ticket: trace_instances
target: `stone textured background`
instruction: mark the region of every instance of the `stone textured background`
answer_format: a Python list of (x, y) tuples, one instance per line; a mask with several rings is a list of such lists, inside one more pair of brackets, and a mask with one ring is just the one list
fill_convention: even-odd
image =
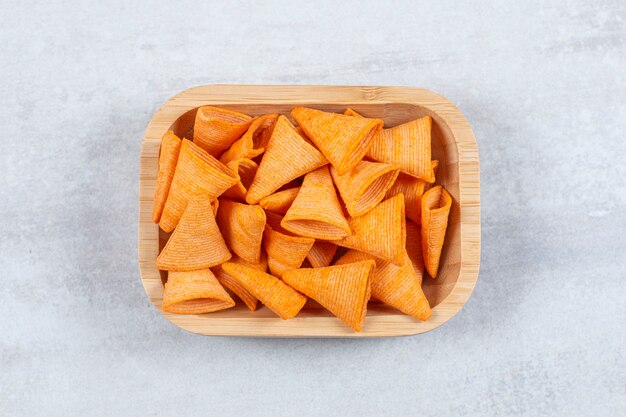
[[(453, 2), (232, 2), (4, 2), (0, 8), (0, 228), (0, 416), (295, 415), (361, 416), (406, 415), (616, 416), (626, 409), (625, 325), (626, 255), (626, 5), (625, 1)], [(473, 125), (481, 156), (483, 248), (480, 278), (470, 302), (449, 324), (422, 336), (373, 340), (289, 340), (199, 337), (172, 326), (151, 306), (140, 283), (137, 262), (138, 163), (141, 135), (155, 109), (177, 92), (191, 86), (212, 83), (402, 85), (428, 87), (455, 102)]]

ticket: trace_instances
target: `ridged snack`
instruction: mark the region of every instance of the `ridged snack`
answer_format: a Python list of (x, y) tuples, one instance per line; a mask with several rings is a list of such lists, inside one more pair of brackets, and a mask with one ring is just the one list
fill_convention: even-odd
[(217, 222), (227, 245), (238, 256), (249, 262), (257, 263), (260, 262), (261, 250), (261, 245), (266, 222), (266, 214), (260, 206), (243, 204), (226, 199), (220, 199), (220, 205), (217, 216)]
[(298, 134), (288, 119), (283, 116), (279, 116), (252, 184), (248, 190), (246, 201), (250, 204), (258, 204), (261, 199), (273, 193), (282, 186), (303, 175), (327, 164), (328, 160), (310, 143)]
[(154, 199), (154, 203), (152, 219), (154, 223), (158, 224), (167, 198), (174, 174), (182, 142), (172, 131), (168, 131), (162, 138), (160, 148), (159, 163), (156, 189)]
[(321, 240), (317, 240), (313, 245), (307, 255), (307, 259), (308, 259), (312, 267), (318, 268), (321, 267), (325, 267), (330, 265), (337, 251), (338, 246), (333, 243)]
[(438, 270), (441, 253), (445, 237), (452, 200), (450, 195), (442, 186), (435, 186), (424, 193), (421, 203), (422, 207), (422, 227), (421, 231), (422, 239), (422, 250), (425, 267), (429, 275), (433, 278), (437, 277)]
[[(435, 178), (435, 182), (437, 179), (437, 173), (439, 166), (439, 161), (437, 160), (433, 160), (432, 159), (431, 164), (433, 171), (433, 177)], [(427, 183), (424, 191), (426, 191), (433, 187), (434, 185), (434, 183)]]
[(253, 118), (245, 114), (230, 110), (209, 106), (201, 106), (197, 111), (194, 123), (194, 127), (193, 142), (197, 145), (216, 158), (220, 156), (224, 150), (228, 149), (232, 144), (244, 134), (253, 121)]
[(408, 256), (405, 251), (402, 265), (398, 266), (388, 261), (377, 259), (367, 254), (353, 250), (352, 249), (336, 261), (335, 265), (342, 265), (370, 259), (375, 259), (376, 267), (370, 276), (371, 288), (371, 296), (376, 299), (422, 321), (427, 320), (432, 315), (432, 311), (421, 287), (421, 279), (417, 275)]
[(225, 164), (233, 160), (242, 158), (253, 159), (263, 153), (271, 135), (275, 124), (278, 118), (278, 114), (268, 114), (255, 118), (242, 137), (235, 141), (228, 150), (224, 152), (220, 158), (220, 161)]
[(365, 155), (369, 149), (374, 139), (382, 129), (384, 122), (379, 119), (359, 118), (303, 107), (295, 107), (290, 114), (306, 134), (337, 170), (340, 175), (344, 175), (354, 168)]
[(222, 268), (225, 272), (236, 280), (254, 296), (282, 319), (287, 319), (295, 317), (305, 304), (307, 298), (289, 286), (279, 279), (273, 276), (252, 267), (245, 265), (227, 262), (222, 265)]
[(358, 250), (395, 263), (400, 266), (403, 261), (403, 256), (405, 249), (406, 236), (403, 195), (400, 194), (382, 202), (362, 216), (348, 218), (348, 222), (353, 234), (341, 240), (332, 242), (340, 246)]
[(421, 283), (422, 281), (425, 269), (422, 252), (422, 245), (421, 230), (420, 226), (412, 221), (408, 220), (406, 223), (406, 248), (407, 254)]
[(257, 163), (248, 158), (238, 158), (227, 163), (227, 167), (237, 174), (238, 181), (235, 185), (224, 192), (221, 197), (229, 198), (229, 199), (241, 202), (245, 202), (245, 198), (247, 193), (247, 190), (251, 184), (258, 168)]
[(264, 210), (284, 215), (288, 210), (298, 194), (300, 187), (295, 187), (276, 192), (260, 200), (259, 204)]
[(314, 243), (315, 239), (307, 237), (295, 236), (285, 230), (280, 226), (281, 216), (270, 212), (266, 212), (267, 222), (264, 233), (263, 242), (263, 246), (268, 255), (268, 263), (271, 274), (277, 277), (282, 277), (283, 273), (288, 270), (299, 268), (302, 264)]
[[(421, 223), (421, 199), (423, 194), (432, 184), (428, 183), (421, 179), (402, 173), (400, 173), (392, 187), (386, 193), (385, 198), (389, 198), (401, 193), (404, 195), (405, 205), (405, 213), (406, 217), (419, 224)], [(434, 159), (431, 163), (433, 170), (435, 173), (438, 166), (438, 161)]]
[(183, 140), (181, 146), (177, 164), (168, 195), (159, 223), (160, 227), (166, 232), (172, 232), (177, 225), (191, 198), (201, 195), (206, 196), (211, 201), (215, 200), (218, 196), (238, 182), (238, 176), (222, 163), (188, 140)]
[(334, 167), (330, 167), (333, 180), (346, 206), (347, 211), (353, 218), (364, 214), (383, 200), (387, 191), (391, 188), (399, 174), (399, 167), (390, 164), (366, 161), (360, 161), (351, 171), (344, 175), (340, 175)]
[(168, 273), (168, 280), (164, 287), (162, 309), (168, 312), (178, 314), (200, 314), (213, 312), (233, 307), (235, 303), (230, 296), (219, 283), (210, 269), (201, 269), (192, 271), (180, 272), (172, 271)]
[[(258, 307), (258, 299), (237, 280), (223, 270), (222, 266), (219, 265), (211, 269), (219, 282), (222, 286), (233, 293), (244, 302), (248, 309), (255, 311)], [(262, 252), (260, 262), (256, 263), (248, 262), (235, 255), (228, 261), (237, 264), (245, 265), (258, 270), (262, 272), (266, 272), (268, 267), (266, 254)]]
[(419, 119), (390, 128), (384, 129), (374, 139), (367, 153), (368, 158), (378, 161), (398, 165), (402, 172), (431, 183), (435, 180), (431, 164), (431, 134), (432, 120), (430, 116), (426, 116)]
[(206, 196), (199, 196), (192, 200), (185, 211), (178, 226), (171, 235), (165, 246), (157, 258), (157, 268), (162, 270), (175, 271), (187, 271), (208, 268), (224, 262), (230, 258), (231, 254), (217, 225), (210, 202)]
[(305, 268), (286, 271), (283, 276), (283, 280), (292, 287), (316, 301), (356, 331), (361, 331), (363, 321), (367, 311), (367, 306), (370, 296), (370, 276), (375, 264), (371, 259), (366, 261), (321, 268)]
[(281, 222), (281, 226), (288, 231), (299, 236), (311, 237), (316, 239), (329, 240), (341, 239), (351, 234), (350, 228), (341, 208), (327, 165), (305, 175), (304, 180), (296, 197)]

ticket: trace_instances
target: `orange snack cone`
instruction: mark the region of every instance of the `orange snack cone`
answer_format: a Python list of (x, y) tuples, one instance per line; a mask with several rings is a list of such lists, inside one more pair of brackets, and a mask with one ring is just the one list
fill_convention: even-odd
[(241, 202), (245, 202), (245, 198), (248, 188), (252, 182), (256, 172), (258, 165), (250, 159), (243, 158), (230, 161), (226, 166), (238, 175), (239, 180), (235, 185), (224, 192), (221, 197), (227, 198)]
[[(432, 313), (429, 303), (424, 294), (421, 287), (421, 279), (416, 273), (406, 251), (402, 265), (398, 266), (388, 261), (376, 259), (376, 267), (370, 276), (371, 288), (371, 297), (383, 302), (401, 311), (406, 314), (424, 321), (428, 319)], [(351, 250), (336, 261), (335, 265), (342, 265), (374, 258), (370, 255)]]
[(287, 285), (279, 279), (271, 275), (249, 266), (228, 262), (222, 265), (222, 270), (236, 280), (257, 299), (259, 300), (275, 313), (282, 319), (287, 319), (295, 317), (305, 304), (307, 299), (306, 297)]
[[(244, 303), (251, 311), (255, 311), (258, 307), (258, 299), (237, 280), (223, 270), (222, 266), (219, 265), (211, 269), (221, 285), (233, 293), (244, 302)], [(266, 272), (268, 267), (266, 254), (262, 253), (260, 263), (254, 263), (248, 262), (234, 255), (229, 262), (249, 266), (262, 272)]]
[(367, 303), (370, 297), (370, 274), (374, 266), (374, 261), (369, 260), (345, 265), (317, 268), (289, 270), (284, 273), (283, 279), (287, 284), (316, 301), (356, 331), (360, 331), (367, 311)]
[(235, 111), (208, 106), (198, 108), (194, 124), (194, 129), (193, 142), (200, 147), (213, 156), (219, 157), (222, 152), (227, 149), (239, 138), (245, 133), (254, 119), (249, 116)]
[(425, 190), (425, 187), (428, 183), (422, 180), (403, 173), (400, 173), (392, 187), (387, 192), (385, 197), (390, 198), (399, 194), (403, 194), (405, 202), (405, 213), (406, 217), (419, 224), (421, 216), (421, 198)]
[(315, 241), (313, 238), (294, 236), (280, 226), (282, 217), (270, 212), (266, 212), (267, 222), (264, 233), (263, 244), (264, 248), (268, 255), (268, 263), (271, 274), (277, 277), (282, 277), (283, 272), (287, 270), (299, 268), (309, 252)]
[(431, 132), (432, 120), (429, 115), (410, 122), (387, 129), (383, 129), (373, 142), (366, 155), (374, 160), (398, 165), (402, 172), (431, 183), (435, 181), (431, 165)]
[(365, 155), (370, 147), (374, 138), (381, 130), (383, 126), (383, 121), (378, 119), (359, 118), (302, 107), (297, 107), (292, 110), (291, 114), (298, 124), (337, 170), (340, 175), (344, 175), (354, 168)]
[(154, 200), (154, 205), (152, 218), (153, 222), (158, 224), (167, 198), (174, 174), (179, 154), (182, 141), (172, 131), (168, 131), (162, 138), (159, 159), (159, 166), (157, 179), (157, 183)]
[(353, 218), (364, 214), (383, 200), (388, 189), (391, 188), (399, 173), (399, 167), (389, 164), (365, 161), (361, 161), (351, 171), (344, 175), (339, 175), (335, 168), (331, 166), (331, 173), (335, 184), (346, 206), (347, 211)]
[(263, 198), (271, 194), (287, 183), (328, 163), (325, 157), (313, 146), (297, 133), (293, 126), (285, 116), (279, 116), (252, 184), (248, 190), (246, 201), (250, 204), (257, 204)]
[(400, 194), (382, 202), (362, 216), (349, 218), (348, 222), (352, 231), (352, 235), (332, 243), (348, 248), (355, 249), (398, 264), (402, 264), (405, 248), (406, 236), (403, 195)]
[(233, 252), (241, 258), (249, 262), (256, 263), (260, 262), (261, 248), (261, 244), (266, 221), (266, 217), (265, 213), (261, 207), (257, 205), (252, 206), (225, 199), (221, 199), (221, 203), (218, 211), (217, 222), (227, 245)]
[(222, 263), (231, 258), (231, 255), (216, 223), (210, 203), (206, 196), (199, 196), (190, 202), (181, 219), (180, 223), (170, 237), (165, 246), (157, 258), (157, 268), (162, 270), (175, 271), (187, 271), (208, 268)]
[(432, 278), (436, 278), (446, 231), (451, 207), (452, 199), (448, 192), (442, 186), (436, 186), (425, 192), (422, 198), (422, 227), (421, 231), (422, 239), (422, 249), (423, 257), (426, 269)]
[[(436, 176), (439, 165), (439, 161), (437, 160), (433, 160), (432, 159), (431, 164), (433, 171), (433, 179), (434, 177), (436, 182), (437, 178)], [(425, 191), (429, 190), (435, 184), (433, 183), (427, 183), (425, 187)]]
[[(400, 173), (392, 187), (386, 193), (385, 198), (389, 198), (401, 193), (404, 194), (405, 204), (405, 213), (406, 217), (419, 224), (421, 223), (421, 199), (423, 194), (432, 184), (418, 178), (402, 173)], [(432, 161), (433, 173), (438, 165), (438, 161)]]
[(243, 158), (252, 159), (260, 155), (264, 152), (279, 114), (267, 114), (254, 119), (246, 132), (240, 139), (236, 140), (228, 150), (221, 155), (220, 161), (225, 164), (234, 160)]
[(350, 235), (351, 231), (344, 216), (327, 166), (324, 166), (306, 175), (298, 194), (281, 222), (283, 228), (297, 235), (326, 240), (338, 240)]
[(162, 309), (168, 312), (178, 314), (202, 314), (221, 310), (233, 307), (235, 303), (229, 295), (219, 283), (210, 269), (202, 269), (200, 270), (188, 271), (182, 272), (172, 271), (168, 273), (168, 279), (164, 288)]
[(159, 225), (166, 232), (172, 232), (177, 225), (191, 198), (200, 195), (205, 195), (212, 201), (225, 191), (237, 183), (238, 179), (237, 175), (224, 165), (188, 140), (182, 140), (178, 161), (170, 189), (161, 217)]
[(422, 281), (425, 267), (423, 261), (421, 237), (421, 230), (419, 225), (411, 221), (406, 221), (406, 248), (407, 254), (420, 281)]
[(312, 267), (316, 268), (329, 266), (336, 253), (338, 246), (330, 242), (322, 241), (316, 241), (312, 247), (307, 255), (307, 259), (308, 259)]
[(300, 187), (291, 188), (281, 191), (276, 192), (260, 200), (259, 204), (264, 210), (284, 215), (287, 211), (295, 199), (298, 194)]

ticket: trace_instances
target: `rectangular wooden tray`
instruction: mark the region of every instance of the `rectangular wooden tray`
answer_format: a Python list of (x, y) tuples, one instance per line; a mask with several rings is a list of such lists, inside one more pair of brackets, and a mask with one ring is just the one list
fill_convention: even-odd
[(268, 113), (281, 113), (287, 115), (294, 106), (306, 106), (341, 113), (349, 106), (365, 116), (384, 119), (386, 128), (426, 115), (433, 117), (432, 146), (433, 158), (441, 161), (437, 173), (438, 180), (451, 194), (453, 202), (441, 263), (439, 277), (435, 280), (425, 277), (424, 290), (433, 308), (433, 316), (426, 322), (421, 322), (394, 309), (378, 303), (370, 303), (362, 332), (355, 333), (341, 321), (314, 303), (306, 306), (295, 319), (281, 320), (265, 306), (253, 313), (239, 303), (235, 308), (203, 315), (177, 315), (163, 312), (164, 316), (174, 324), (191, 332), (207, 335), (290, 337), (373, 337), (417, 334), (436, 328), (454, 316), (467, 301), (476, 283), (480, 261), (480, 210), (478, 149), (471, 128), (462, 113), (448, 100), (428, 90), (408, 87), (213, 85), (190, 88), (170, 99), (160, 108), (147, 127), (142, 141), (140, 169), (139, 216), (139, 263), (142, 282), (147, 293), (156, 308), (161, 311), (164, 276), (156, 267), (156, 258), (168, 237), (151, 220), (158, 165), (159, 148), (162, 135), (171, 128), (178, 136), (190, 138), (197, 106), (212, 105), (233, 109), (253, 116)]

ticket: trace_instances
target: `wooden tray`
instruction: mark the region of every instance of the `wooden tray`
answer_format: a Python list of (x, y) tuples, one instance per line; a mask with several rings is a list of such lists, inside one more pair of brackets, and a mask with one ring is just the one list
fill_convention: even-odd
[(281, 320), (265, 306), (253, 313), (240, 303), (234, 308), (219, 312), (201, 315), (178, 315), (162, 312), (169, 321), (191, 332), (208, 335), (291, 337), (373, 337), (417, 334), (436, 328), (454, 316), (467, 301), (476, 283), (480, 260), (480, 211), (478, 150), (471, 128), (462, 113), (448, 100), (428, 90), (406, 87), (212, 85), (187, 89), (165, 103), (149, 123), (143, 138), (141, 152), (139, 207), (139, 261), (142, 283), (154, 306), (161, 312), (164, 276), (155, 268), (156, 258), (168, 237), (151, 220), (161, 136), (171, 128), (178, 136), (190, 138), (197, 106), (212, 105), (233, 109), (251, 115), (270, 113), (282, 113), (287, 115), (294, 106), (307, 106), (341, 113), (349, 106), (365, 116), (384, 119), (386, 128), (426, 115), (433, 117), (432, 156), (440, 161), (437, 176), (438, 180), (451, 194), (453, 202), (445, 244), (443, 249), (439, 277), (435, 280), (425, 277), (424, 290), (433, 308), (433, 316), (426, 322), (421, 322), (394, 309), (378, 303), (370, 303), (362, 332), (356, 333), (338, 319), (314, 303), (308, 304), (295, 319)]

